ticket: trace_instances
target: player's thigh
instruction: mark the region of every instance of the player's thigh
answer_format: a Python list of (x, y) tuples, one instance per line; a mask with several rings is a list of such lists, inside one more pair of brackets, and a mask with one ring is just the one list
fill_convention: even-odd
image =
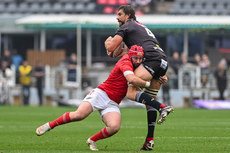
[(144, 80), (148, 81), (152, 79), (152, 75), (150, 74), (148, 70), (147, 71), (145, 67), (142, 66), (144, 65), (141, 65), (137, 67), (134, 72), (135, 75), (143, 79)]
[(75, 112), (71, 112), (70, 114), (70, 118), (72, 121), (74, 120), (78, 121), (76, 120), (81, 120), (85, 118), (90, 114), (94, 111), (93, 110), (92, 106), (89, 102), (83, 101), (79, 106), (77, 110)]
[(109, 112), (105, 114), (102, 116), (103, 123), (104, 122), (107, 127), (111, 127), (112, 128), (116, 130), (114, 131), (118, 131), (120, 129), (121, 121), (121, 117), (120, 113), (116, 112)]

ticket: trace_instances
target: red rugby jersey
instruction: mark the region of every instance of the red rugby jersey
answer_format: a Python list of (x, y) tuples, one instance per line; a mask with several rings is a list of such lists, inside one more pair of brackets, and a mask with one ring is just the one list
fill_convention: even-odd
[(126, 78), (124, 77), (124, 73), (128, 71), (132, 71), (133, 73), (133, 65), (129, 56), (127, 55), (129, 54), (125, 54), (116, 64), (106, 81), (99, 85), (98, 88), (106, 92), (109, 98), (119, 104), (124, 97), (126, 96), (127, 88), (128, 87)]

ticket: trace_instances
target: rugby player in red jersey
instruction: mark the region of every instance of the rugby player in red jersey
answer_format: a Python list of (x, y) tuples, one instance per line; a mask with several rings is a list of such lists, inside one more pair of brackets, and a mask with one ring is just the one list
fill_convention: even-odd
[(155, 102), (152, 106), (151, 101), (155, 101), (148, 96), (149, 95), (154, 98), (156, 98), (158, 92), (161, 86), (161, 79), (168, 79), (164, 76), (166, 72), (168, 67), (167, 58), (165, 52), (160, 48), (159, 43), (153, 33), (147, 27), (136, 20), (135, 12), (133, 8), (129, 5), (123, 5), (119, 7), (117, 15), (117, 19), (119, 23), (119, 27), (116, 32), (114, 37), (109, 36), (105, 42), (105, 47), (109, 52), (113, 52), (123, 41), (127, 46), (129, 48), (135, 44), (143, 47), (144, 51), (144, 56), (142, 64), (134, 71), (135, 75), (147, 81), (151, 80), (151, 86), (142, 90), (145, 92), (139, 92), (139, 88), (132, 86), (128, 87), (127, 98), (131, 99), (131, 100), (146, 104), (148, 123), (148, 131), (146, 139), (144, 144), (141, 150), (152, 150), (154, 146), (154, 132), (157, 115), (157, 110), (161, 113), (157, 121), (158, 125), (159, 124), (163, 123), (170, 112), (174, 110), (172, 106), (165, 106)]
[(126, 95), (127, 89), (128, 87), (127, 82), (135, 86), (144, 87), (150, 87), (150, 81), (145, 81), (135, 76), (133, 72), (135, 68), (139, 66), (142, 61), (144, 55), (142, 46), (133, 45), (129, 51), (129, 53), (124, 55), (116, 64), (109, 76), (107, 80), (100, 85), (95, 89), (90, 92), (84, 99), (76, 111), (72, 112), (68, 112), (51, 122), (46, 123), (36, 129), (36, 135), (40, 136), (57, 126), (71, 122), (80, 121), (84, 119), (94, 111), (97, 110), (99, 111), (103, 121), (106, 126), (101, 131), (94, 135), (89, 138), (86, 143), (88, 144), (91, 150), (98, 150), (96, 146), (96, 141), (109, 137), (113, 135), (119, 131), (121, 123), (121, 117), (120, 113), (119, 104)]

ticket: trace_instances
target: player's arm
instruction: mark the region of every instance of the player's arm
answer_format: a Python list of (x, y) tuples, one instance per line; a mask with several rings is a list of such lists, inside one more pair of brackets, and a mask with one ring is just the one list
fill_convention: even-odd
[(150, 81), (147, 81), (143, 80), (135, 75), (134, 74), (132, 71), (126, 71), (124, 74), (125, 77), (128, 83), (138, 87), (149, 87), (150, 85)]
[(122, 43), (123, 39), (120, 35), (116, 35), (113, 37), (110, 36), (106, 39), (104, 45), (105, 43), (105, 48), (110, 52), (112, 52)]

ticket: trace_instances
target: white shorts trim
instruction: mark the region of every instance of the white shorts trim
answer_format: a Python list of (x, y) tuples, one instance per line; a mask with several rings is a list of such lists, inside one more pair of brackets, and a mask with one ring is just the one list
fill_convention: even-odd
[(92, 90), (83, 100), (83, 102), (86, 101), (84, 102), (89, 102), (91, 105), (93, 109), (93, 111), (97, 110), (99, 111), (101, 116), (102, 116), (107, 113), (112, 112), (118, 112), (120, 115), (120, 112), (119, 105), (115, 102), (110, 99), (106, 93), (106, 92), (98, 88), (96, 88)]

